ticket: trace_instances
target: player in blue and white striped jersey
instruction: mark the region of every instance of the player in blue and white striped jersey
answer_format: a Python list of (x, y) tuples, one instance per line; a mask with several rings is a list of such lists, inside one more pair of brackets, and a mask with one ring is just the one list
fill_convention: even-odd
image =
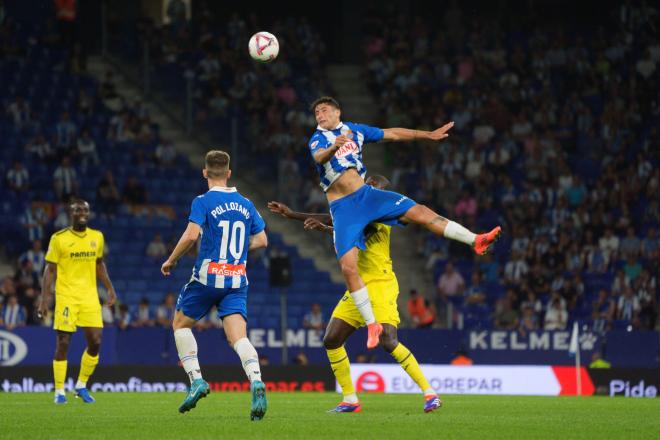
[(203, 380), (197, 356), (197, 344), (191, 329), (213, 306), (217, 306), (217, 315), (222, 321), (227, 340), (237, 353), (250, 382), (253, 397), (251, 415), (252, 420), (260, 420), (266, 412), (265, 386), (262, 381), (257, 353), (246, 335), (248, 282), (246, 268), (248, 250), (268, 246), (264, 221), (250, 200), (244, 197), (233, 187), (226, 187), (231, 174), (229, 167), (230, 157), (226, 152), (216, 150), (207, 152), (203, 174), (208, 181), (209, 191), (193, 200), (187, 228), (170, 256), (162, 265), (161, 272), (167, 276), (178, 260), (195, 244), (201, 233), (201, 246), (190, 281), (183, 287), (177, 301), (173, 325), (175, 341), (181, 362), (191, 381), (190, 391), (179, 409), (182, 413), (195, 407), (198, 401), (210, 392), (208, 383)]
[(328, 199), (333, 220), (335, 249), (349, 292), (368, 326), (367, 348), (378, 346), (382, 326), (375, 320), (366, 287), (357, 270), (358, 249), (365, 249), (364, 229), (369, 223), (376, 222), (386, 224), (414, 223), (423, 226), (432, 233), (469, 244), (479, 256), (488, 251), (501, 232), (500, 226), (487, 233), (477, 235), (462, 226), (439, 215), (427, 207), (417, 203), (405, 196), (397, 193), (373, 188), (363, 182), (366, 171), (362, 158), (362, 150), (365, 144), (383, 141), (406, 141), (421, 140), (440, 141), (448, 136), (447, 132), (453, 127), (453, 121), (433, 131), (414, 130), (403, 128), (392, 128), (382, 129), (349, 122), (344, 123), (340, 121), (341, 111), (339, 103), (332, 97), (321, 97), (310, 106), (319, 125), (309, 142), (309, 148), (320, 176), (320, 183)]

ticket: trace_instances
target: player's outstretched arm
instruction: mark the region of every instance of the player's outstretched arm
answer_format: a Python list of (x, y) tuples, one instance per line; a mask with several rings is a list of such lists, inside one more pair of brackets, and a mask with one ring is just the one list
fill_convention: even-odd
[(391, 128), (383, 129), (383, 136), (382, 141), (404, 141), (423, 140), (438, 141), (448, 137), (448, 131), (454, 126), (454, 122), (452, 121), (435, 130), (431, 131), (407, 129), (408, 128)]
[(117, 297), (114, 287), (111, 281), (103, 258), (98, 258), (96, 264), (96, 269), (97, 277), (103, 284), (108, 293), (107, 306), (112, 307), (116, 301)]
[(328, 214), (307, 213), (303, 213), (291, 210), (288, 206), (283, 203), (275, 201), (270, 201), (267, 206), (272, 213), (278, 214), (285, 218), (305, 222), (306, 220), (311, 218), (316, 219), (323, 223), (327, 225), (332, 225), (332, 217)]
[(315, 230), (332, 234), (334, 230), (333, 226), (324, 223), (315, 218), (308, 218), (304, 223), (304, 228), (307, 230)]
[(57, 275), (57, 265), (50, 262), (46, 262), (42, 279), (42, 294), (41, 294), (37, 310), (37, 316), (41, 319), (46, 318), (48, 311), (48, 307), (52, 294), (53, 285)]
[(161, 265), (161, 273), (166, 276), (170, 275), (171, 270), (176, 264), (179, 258), (187, 253), (197, 240), (199, 236), (201, 229), (199, 225), (193, 222), (189, 222), (187, 227), (168, 259)]

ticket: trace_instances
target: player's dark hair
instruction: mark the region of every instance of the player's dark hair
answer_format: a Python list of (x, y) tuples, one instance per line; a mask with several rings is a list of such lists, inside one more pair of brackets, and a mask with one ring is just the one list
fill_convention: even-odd
[(74, 205), (82, 205), (89, 204), (87, 201), (81, 198), (76, 197), (72, 197), (69, 201), (68, 205), (71, 209)]
[(205, 157), (205, 168), (207, 171), (208, 178), (213, 179), (218, 179), (227, 178), (229, 169), (230, 157), (228, 153), (220, 150), (210, 150)]
[(328, 96), (322, 96), (314, 101), (311, 105), (310, 108), (311, 111), (314, 112), (317, 106), (321, 104), (328, 104), (334, 107), (339, 110), (341, 109), (341, 108), (338, 102), (335, 98)]

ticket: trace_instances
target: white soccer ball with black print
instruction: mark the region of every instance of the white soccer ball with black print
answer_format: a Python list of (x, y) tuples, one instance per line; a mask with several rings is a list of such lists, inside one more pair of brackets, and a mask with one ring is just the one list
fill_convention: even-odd
[(266, 63), (273, 61), (278, 56), (279, 50), (279, 43), (277, 39), (273, 34), (266, 32), (257, 32), (249, 39), (249, 52), (251, 57), (257, 62)]

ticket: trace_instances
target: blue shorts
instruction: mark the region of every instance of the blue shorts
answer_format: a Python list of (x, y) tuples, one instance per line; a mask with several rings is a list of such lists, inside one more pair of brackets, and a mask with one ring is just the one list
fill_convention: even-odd
[(226, 288), (221, 289), (205, 285), (197, 281), (193, 280), (184, 286), (181, 291), (177, 300), (176, 309), (182, 311), (187, 317), (199, 320), (203, 318), (209, 311), (213, 305), (217, 305), (217, 316), (220, 318), (237, 313), (242, 315), (247, 322), (247, 294), (248, 286), (237, 288)]
[(368, 185), (364, 185), (358, 190), (351, 194), (336, 200), (330, 203), (330, 209), (333, 221), (334, 231), (334, 241), (337, 258), (340, 258), (355, 246), (362, 250), (366, 249), (364, 230), (369, 223), (376, 222), (391, 225), (400, 224), (398, 219), (402, 216), (411, 208), (416, 205), (416, 202), (398, 193), (376, 189)]

